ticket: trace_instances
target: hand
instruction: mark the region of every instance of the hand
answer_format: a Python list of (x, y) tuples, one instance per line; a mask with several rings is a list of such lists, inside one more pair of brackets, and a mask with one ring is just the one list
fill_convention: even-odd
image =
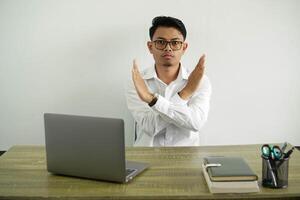
[(204, 73), (204, 71), (205, 65), (204, 67), (205, 61), (205, 54), (203, 54), (200, 59), (194, 70), (193, 70), (188, 79), (188, 81), (185, 87), (179, 92), (179, 96), (183, 99), (186, 100), (190, 98), (194, 93), (197, 89), (202, 78)]
[(137, 63), (136, 60), (133, 60), (132, 77), (134, 84), (134, 85), (139, 96), (141, 100), (147, 103), (149, 103), (153, 100), (154, 96), (154, 95), (150, 93), (146, 85), (144, 80), (141, 75), (138, 69)]

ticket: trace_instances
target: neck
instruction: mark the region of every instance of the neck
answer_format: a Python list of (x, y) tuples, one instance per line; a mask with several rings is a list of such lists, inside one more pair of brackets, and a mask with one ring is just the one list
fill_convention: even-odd
[(160, 65), (155, 65), (155, 67), (158, 78), (168, 85), (177, 78), (180, 68), (180, 62), (178, 65), (168, 66), (168, 67)]

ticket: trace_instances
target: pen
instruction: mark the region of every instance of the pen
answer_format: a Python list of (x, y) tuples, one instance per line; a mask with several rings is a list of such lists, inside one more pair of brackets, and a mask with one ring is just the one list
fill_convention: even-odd
[(284, 158), (289, 158), (290, 156), (293, 152), (295, 147), (293, 147), (286, 153), (285, 154)]
[(281, 147), (282, 153), (284, 153), (287, 146), (287, 142), (284, 142), (283, 146)]
[(268, 167), (273, 181), (275, 187), (277, 187), (277, 182), (274, 171), (273, 171), (270, 161), (270, 159), (264, 156), (263, 157), (266, 161)]

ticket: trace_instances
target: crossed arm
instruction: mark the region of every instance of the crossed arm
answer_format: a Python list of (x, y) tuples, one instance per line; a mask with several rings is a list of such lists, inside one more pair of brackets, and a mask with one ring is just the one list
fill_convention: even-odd
[(204, 55), (200, 59), (198, 64), (190, 75), (186, 86), (172, 97), (169, 100), (159, 95), (157, 102), (153, 107), (149, 107), (147, 103), (151, 102), (153, 98), (153, 94), (151, 94), (146, 84), (138, 70), (138, 68), (135, 61), (132, 73), (133, 81), (129, 87), (127, 95), (127, 99), (128, 107), (137, 123), (140, 124), (143, 129), (147, 134), (151, 135), (159, 133), (163, 129), (167, 127), (171, 123), (181, 128), (197, 131), (200, 129), (206, 120), (209, 108), (209, 102), (211, 90), (211, 87), (207, 77), (203, 77), (204, 67)]
[[(203, 54), (199, 60), (199, 61), (192, 73), (190, 75), (188, 79), (188, 81), (185, 87), (178, 93), (180, 97), (184, 100), (187, 100), (194, 94), (198, 87), (203, 76), (204, 72), (205, 54)], [(154, 97), (154, 95), (150, 93), (140, 73), (135, 59), (133, 62), (132, 77), (137, 93), (141, 100), (147, 103), (150, 103)]]

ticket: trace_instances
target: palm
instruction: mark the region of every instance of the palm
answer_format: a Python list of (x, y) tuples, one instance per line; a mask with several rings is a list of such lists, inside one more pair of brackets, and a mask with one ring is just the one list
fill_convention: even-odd
[(134, 60), (133, 62), (132, 77), (136, 90), (138, 94), (141, 99), (142, 100), (148, 103), (152, 100), (152, 96), (149, 91), (138, 69), (138, 67), (136, 61)]
[(192, 96), (199, 86), (199, 85), (204, 73), (205, 55), (202, 55), (198, 63), (195, 68), (190, 75), (188, 79), (188, 81), (186, 85), (183, 90), (179, 93), (181, 97), (181, 98), (186, 99), (190, 98)]

